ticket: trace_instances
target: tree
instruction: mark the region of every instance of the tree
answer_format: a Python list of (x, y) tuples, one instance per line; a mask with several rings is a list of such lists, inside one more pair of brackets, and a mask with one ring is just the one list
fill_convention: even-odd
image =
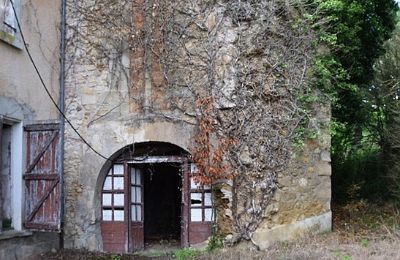
[(384, 46), (386, 53), (379, 58), (375, 65), (375, 78), (373, 86), (370, 90), (375, 101), (374, 107), (379, 115), (380, 123), (382, 153), (388, 167), (386, 171), (390, 181), (389, 189), (396, 199), (400, 202), (400, 141), (399, 137), (400, 133), (400, 50), (400, 27), (398, 25), (392, 38), (386, 42)]
[[(337, 40), (330, 55), (346, 75), (338, 77), (339, 81), (334, 84), (332, 91), (335, 97), (332, 109), (333, 118), (340, 126), (341, 135), (333, 136), (333, 152), (338, 151), (344, 151), (343, 147), (337, 147), (346, 144), (349, 150), (356, 150), (361, 147), (362, 139), (362, 133), (364, 129), (373, 130), (370, 126), (374, 118), (370, 116), (373, 111), (370, 100), (367, 99), (370, 84), (373, 78), (373, 66), (375, 61), (384, 51), (383, 45), (385, 40), (389, 39), (396, 24), (396, 13), (398, 9), (397, 5), (394, 0), (342, 0), (340, 7), (331, 11), (332, 22), (328, 32), (337, 36)], [(345, 139), (347, 140), (335, 140), (335, 138)]]
[[(322, 88), (332, 97), (332, 167), (333, 195), (342, 194), (347, 185), (371, 181), (371, 171), (375, 176), (372, 180), (376, 181), (376, 173), (381, 170), (382, 163), (380, 151), (384, 144), (383, 140), (382, 121), (381, 113), (377, 109), (377, 104), (372, 83), (374, 75), (374, 63), (385, 51), (383, 44), (391, 35), (396, 25), (396, 14), (398, 7), (394, 0), (319, 0), (319, 7), (323, 12), (327, 24), (322, 31), (321, 38), (329, 48), (329, 52), (321, 56), (317, 62), (316, 73)], [(375, 163), (365, 165), (371, 161)], [(359, 176), (366, 173), (367, 175)]]

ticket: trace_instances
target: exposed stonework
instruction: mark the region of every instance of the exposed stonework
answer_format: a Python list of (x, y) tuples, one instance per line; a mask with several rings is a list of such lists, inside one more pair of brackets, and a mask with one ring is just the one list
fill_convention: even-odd
[[(37, 74), (28, 57), (27, 52), (23, 47), (22, 40), (14, 15), (8, 14), (14, 28), (9, 28), (6, 24), (4, 18), (5, 4), (11, 12), (11, 1), (1, 1), (0, 6), (0, 119), (0, 132), (0, 249), (0, 259), (14, 260), (21, 259), (28, 259), (53, 249), (58, 249), (60, 236), (58, 232), (51, 233), (32, 231), (27, 228), (25, 224), (30, 213), (27, 201), (30, 197), (26, 180), (23, 176), (27, 173), (27, 152), (29, 145), (24, 127), (34, 124), (51, 123), (57, 124), (60, 118), (57, 109), (48, 97), (42, 86)], [(16, 10), (17, 16), (30, 52), (41, 74), (43, 81), (48, 87), (53, 98), (58, 102), (60, 89), (59, 85), (60, 53), (60, 14), (61, 0), (52, 0), (38, 1), (28, 0), (26, 1), (12, 1)]]
[(314, 232), (318, 233), (323, 232), (327, 232), (331, 231), (331, 222), (332, 216), (331, 212), (327, 212), (327, 213), (320, 215), (306, 218), (292, 223), (280, 225), (276, 225), (271, 228), (262, 226), (253, 234), (252, 241), (262, 250), (268, 249), (269, 246), (278, 241), (286, 241), (295, 239), (304, 235), (305, 234)]
[(36, 233), (26, 232), (16, 232), (13, 234), (9, 233), (0, 235), (0, 259), (14, 260), (27, 259), (38, 259), (41, 254), (48, 252), (52, 250), (57, 250), (59, 247), (59, 243), (60, 237), (58, 233), (34, 232)]
[[(196, 131), (196, 117), (199, 113), (196, 98), (213, 95), (218, 116), (219, 131), (216, 135), (231, 134), (238, 142), (226, 155), (238, 177), (232, 182), (223, 182), (216, 185), (217, 221), (221, 233), (228, 236), (230, 242), (249, 239), (261, 248), (265, 248), (275, 240), (288, 239), (312, 229), (323, 231), (330, 229), (330, 141), (328, 124), (330, 119), (329, 106), (317, 103), (311, 112), (315, 117), (312, 126), (318, 137), (305, 141), (304, 149), (298, 151), (291, 146), (290, 137), (301, 117), (293, 94), (301, 94), (308, 68), (311, 36), (304, 32), (293, 30), (289, 23), (274, 13), (284, 4), (278, 1), (271, 1), (265, 6), (257, 6), (247, 18), (246, 6), (231, 5), (242, 9), (230, 9), (229, 1), (192, 1), (177, 1), (173, 4), (163, 1), (126, 1), (108, 6), (103, 0), (93, 7), (90, 1), (69, 1), (67, 62), (68, 72), (66, 80), (67, 116), (95, 149), (108, 158), (127, 145), (149, 141), (169, 142), (190, 151)], [(100, 221), (100, 191), (109, 163), (93, 153), (67, 127), (65, 151), (65, 185), (66, 193), (65, 226), (65, 246), (101, 250)], [(116, 27), (113, 31), (104, 24), (90, 18), (106, 16), (113, 11), (121, 13), (113, 20)], [(278, 30), (287, 30), (287, 34), (300, 41), (293, 43)], [(133, 24), (128, 22), (133, 12)]]

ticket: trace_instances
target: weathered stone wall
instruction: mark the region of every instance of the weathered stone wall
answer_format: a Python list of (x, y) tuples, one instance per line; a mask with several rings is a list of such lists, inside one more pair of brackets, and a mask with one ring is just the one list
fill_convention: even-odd
[[(26, 52), (0, 40), (0, 51), (1, 55), (0, 66), (0, 114), (29, 123), (35, 120), (59, 120), (58, 111), (50, 101), (39, 80), (34, 69), (27, 56)], [(60, 1), (43, 1), (39, 2), (38, 1), (21, 1), (21, 15), (20, 20), (22, 29), (32, 55), (50, 92), (56, 101), (58, 101), (59, 93), (59, 51), (60, 34), (59, 30), (60, 18)]]
[[(7, 212), (0, 212), (0, 226), (2, 217), (12, 220), (12, 228), (0, 232), (0, 259), (26, 259), (33, 255), (59, 248), (59, 233), (28, 232), (23, 225), (25, 218), (24, 204), (25, 198), (25, 187), (23, 177), (25, 166), (26, 141), (24, 137), (23, 126), (36, 123), (47, 122), (59, 122), (59, 116), (58, 111), (45, 92), (37, 75), (19, 38), (18, 45), (13, 45), (4, 38), (3, 21), (0, 30), (0, 116), (3, 117), (8, 124), (12, 125), (12, 138), (3, 139), (4, 144), (7, 140), (7, 151), (0, 151), (3, 155), (3, 166), (8, 159), (8, 169), (0, 168), (0, 204), (8, 208)], [(58, 102), (60, 90), (59, 86), (60, 42), (60, 14), (61, 0), (50, 0), (38, 1), (28, 0), (26, 1), (14, 1), (14, 3), (20, 2), (19, 11), (19, 21), (30, 51), (45, 83), (54, 99)], [(2, 1), (2, 4), (10, 1)]]
[[(297, 150), (292, 146), (291, 138), (302, 116), (295, 95), (302, 95), (307, 88), (309, 64), (312, 64), (312, 35), (309, 31), (297, 29), (291, 22), (298, 13), (288, 3), (280, 1), (174, 1), (122, 1), (112, 4), (100, 0), (93, 6), (91, 1), (75, 1), (69, 0), (66, 92), (67, 116), (94, 148), (107, 158), (126, 145), (147, 141), (166, 141), (191, 151), (194, 145), (193, 139), (196, 135), (196, 123), (201, 110), (196, 104), (199, 99), (209, 96), (214, 98), (216, 137), (232, 137), (236, 142), (227, 151), (225, 158), (237, 176), (232, 182), (222, 183), (217, 195), (221, 200), (218, 205), (218, 223), (223, 234), (228, 236), (228, 242), (236, 242), (243, 238), (251, 240), (261, 248), (265, 248), (273, 241), (290, 238), (313, 229), (320, 231), (330, 229), (330, 144), (328, 124), (330, 119), (329, 106), (317, 103), (311, 112), (314, 121), (307, 126), (316, 132), (316, 137), (306, 141), (303, 149)], [(100, 234), (100, 191), (107, 164), (105, 160), (88, 149), (68, 127), (66, 131), (65, 183), (66, 193), (65, 246), (102, 250)]]
[(56, 250), (59, 248), (59, 242), (60, 237), (58, 233), (50, 232), (52, 233), (41, 232), (37, 232), (33, 233), (29, 232), (20, 232), (16, 235), (8, 234), (10, 235), (3, 234), (0, 238), (0, 259), (12, 260), (31, 259), (39, 259), (42, 257), (40, 255), (44, 253)]
[[(277, 189), (271, 201), (267, 207), (263, 209), (263, 221), (252, 235), (250, 239), (255, 245), (261, 249), (266, 249), (273, 243), (277, 241), (283, 241), (293, 239), (310, 232), (322, 232), (331, 230), (332, 220), (332, 215), (330, 207), (331, 196), (330, 133), (329, 129), (330, 115), (330, 107), (326, 105), (316, 105), (315, 110), (315, 120), (319, 125), (317, 138), (309, 139), (306, 141), (303, 148), (292, 148), (291, 157), (285, 170), (277, 175)], [(226, 242), (236, 241), (235, 236), (237, 236), (233, 225), (234, 219), (231, 208), (233, 197), (233, 184), (228, 182), (216, 185), (218, 189), (217, 195), (218, 207), (218, 213), (217, 217), (223, 221), (218, 222), (219, 232), (226, 237)], [(249, 156), (247, 160), (252, 160)]]
[[(195, 121), (190, 117), (176, 117), (173, 110), (166, 109), (167, 94), (162, 89), (162, 80), (156, 59), (149, 57), (152, 53), (149, 46), (140, 40), (129, 41), (131, 26), (130, 19), (134, 5), (129, 1), (109, 6), (102, 2), (95, 6), (91, 6), (90, 1), (70, 2), (68, 13), (68, 37), (67, 56), (68, 68), (66, 82), (66, 114), (79, 131), (94, 148), (107, 158), (125, 146), (146, 141), (158, 141), (172, 143), (185, 149), (189, 148)], [(107, 169), (106, 161), (88, 149), (67, 126), (66, 133), (65, 156), (65, 189), (66, 197), (65, 220), (65, 246), (98, 250), (102, 249), (100, 230), (101, 211), (100, 192)], [(112, 31), (89, 18), (87, 14), (98, 17), (112, 11), (116, 12), (121, 11), (121, 15), (112, 22), (119, 28)], [(153, 26), (148, 17), (140, 12), (141, 6), (134, 16), (133, 35), (147, 37), (144, 33), (144, 25)], [(102, 59), (105, 52), (110, 55)], [(89, 9), (94, 13), (88, 13), (84, 11)], [(137, 3), (143, 4), (142, 0)]]
[(278, 175), (278, 179), (277, 190), (271, 202), (264, 211), (264, 220), (252, 237), (253, 242), (262, 249), (266, 248), (276, 241), (283, 241), (295, 238), (309, 232), (325, 232), (331, 230), (332, 222), (332, 215), (330, 207), (331, 196), (330, 133), (329, 125), (330, 121), (330, 107), (326, 105), (316, 105), (315, 119), (319, 126), (317, 138), (306, 140), (304, 147), (301, 151), (292, 150), (291, 157), (287, 169)]

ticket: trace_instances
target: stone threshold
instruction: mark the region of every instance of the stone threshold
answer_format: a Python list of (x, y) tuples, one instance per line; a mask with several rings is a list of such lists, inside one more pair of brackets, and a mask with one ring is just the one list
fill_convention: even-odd
[(10, 230), (6, 231), (2, 231), (0, 234), (0, 241), (14, 238), (18, 238), (31, 236), (33, 233), (29, 231), (22, 230), (22, 231), (13, 230)]

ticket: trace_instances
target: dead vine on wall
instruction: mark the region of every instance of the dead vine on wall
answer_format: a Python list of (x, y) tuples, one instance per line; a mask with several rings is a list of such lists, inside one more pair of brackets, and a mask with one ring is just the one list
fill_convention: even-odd
[[(157, 88), (164, 88), (168, 110), (159, 110), (154, 103), (145, 102), (147, 117), (164, 115), (165, 120), (185, 121), (186, 116), (197, 119), (198, 131), (194, 139), (192, 154), (199, 167), (202, 176), (201, 183), (209, 183), (221, 178), (234, 178), (232, 210), (235, 225), (233, 242), (243, 238), (249, 240), (265, 216), (265, 210), (272, 199), (277, 186), (277, 175), (285, 170), (291, 154), (291, 138), (302, 117), (297, 97), (306, 91), (308, 69), (312, 62), (314, 51), (311, 44), (314, 38), (300, 11), (301, 1), (296, 1), (296, 6), (288, 0), (245, 0), (217, 1), (209, 0), (199, 1), (135, 0), (111, 1), (105, 0), (75, 1), (69, 0), (69, 11), (75, 13), (76, 20), (69, 24), (69, 48), (75, 48), (75, 57), (69, 57), (76, 63), (85, 62), (94, 64), (98, 70), (108, 70), (108, 85), (110, 89), (119, 87), (122, 77), (129, 79), (129, 70), (154, 70), (154, 64), (158, 63), (163, 72), (163, 83)], [(144, 61), (140, 64), (124, 65), (123, 53), (144, 51)], [(142, 26), (132, 22), (132, 7), (142, 11), (145, 16)], [(128, 98), (139, 100), (138, 96), (122, 97), (121, 102), (129, 102)], [(89, 50), (83, 53), (79, 49), (82, 44)], [(131, 83), (127, 79), (128, 91)]]

